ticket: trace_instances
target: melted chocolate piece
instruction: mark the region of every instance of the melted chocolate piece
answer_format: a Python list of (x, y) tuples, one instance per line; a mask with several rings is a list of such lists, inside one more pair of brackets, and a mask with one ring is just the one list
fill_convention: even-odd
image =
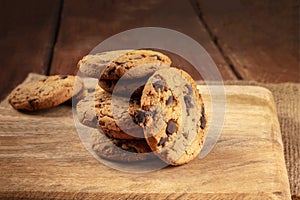
[(188, 139), (188, 133), (185, 132), (181, 134), (183, 135), (185, 139)]
[(157, 60), (162, 61), (162, 58), (161, 57), (157, 55), (157, 57), (156, 55)]
[(153, 82), (153, 86), (156, 92), (158, 92), (159, 88), (162, 92), (164, 85), (164, 84), (162, 80), (160, 80), (156, 81), (154, 84)]
[(88, 88), (88, 93), (91, 93), (95, 92), (95, 88)]
[(59, 75), (60, 79), (65, 79), (69, 76), (67, 75), (60, 75), (60, 77)]
[(35, 107), (35, 103), (36, 99), (30, 99), (32, 100), (28, 100), (28, 102), (30, 106), (32, 109), (33, 110), (37, 109)]
[(96, 117), (95, 116), (92, 120), (92, 124), (95, 125), (99, 124), (98, 123), (98, 118)]
[(142, 111), (138, 111), (140, 110), (136, 111), (135, 115), (134, 118), (135, 116), (135, 121), (138, 125), (140, 123), (144, 124), (146, 120), (145, 115), (146, 114)]
[(184, 101), (186, 105), (186, 109), (188, 116), (190, 115), (189, 111), (191, 107), (192, 109), (194, 106), (191, 101), (191, 96), (187, 95), (184, 96)]
[(166, 105), (170, 105), (173, 101), (173, 96), (172, 95), (170, 96), (169, 97), (166, 102)]
[(185, 86), (188, 90), (188, 91), (187, 95), (191, 95), (193, 92), (193, 87), (192, 89), (191, 85), (187, 84), (185, 84)]
[(173, 133), (177, 131), (177, 125), (173, 120), (169, 120), (167, 126), (166, 133), (168, 136), (173, 134)]
[(153, 54), (155, 55), (150, 55), (150, 57), (156, 57), (157, 60), (162, 61), (162, 59), (159, 55)]
[(135, 122), (138, 124), (142, 123), (143, 125), (146, 121), (146, 117), (152, 117), (152, 113), (147, 111), (143, 111), (137, 110), (134, 116)]
[[(111, 68), (113, 69), (109, 69), (108, 74), (109, 75), (113, 74), (116, 69), (116, 67)], [(116, 62), (116, 64), (117, 64), (117, 63)]]
[(159, 142), (158, 145), (159, 146), (164, 146), (165, 142), (167, 141), (167, 137), (161, 137)]
[(117, 62), (116, 60), (115, 64), (120, 65), (122, 65), (126, 63), (127, 62)]
[(203, 116), (201, 116), (200, 119), (201, 124), (200, 127), (202, 129), (204, 129), (206, 125), (206, 118)]

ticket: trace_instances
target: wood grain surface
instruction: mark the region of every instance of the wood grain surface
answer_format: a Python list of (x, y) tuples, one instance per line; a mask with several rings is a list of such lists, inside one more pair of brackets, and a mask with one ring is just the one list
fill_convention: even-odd
[[(272, 95), (267, 89), (251, 86), (226, 86), (226, 115), (221, 137), (213, 151), (203, 159), (196, 159), (185, 165), (178, 167), (169, 167), (152, 172), (139, 174), (121, 172), (107, 167), (94, 158), (84, 147), (77, 134), (74, 124), (71, 108), (67, 106), (61, 106), (48, 110), (35, 113), (21, 113), (14, 110), (4, 101), (0, 106), (0, 198), (31, 198), (35, 199), (52, 198), (125, 198), (174, 199), (178, 198), (187, 199), (201, 199), (205, 198), (218, 199), (290, 199), (289, 187), (283, 152), (283, 147), (279, 125)], [(210, 97), (205, 86), (198, 86), (203, 95), (208, 114), (212, 113)]]
[[(90, 0), (92, 1), (77, 0), (75, 4), (73, 0), (65, 0), (58, 39), (55, 48), (51, 72), (52, 74), (77, 73), (76, 64), (82, 57), (90, 52), (97, 45), (107, 38), (122, 31), (142, 27), (151, 26), (168, 28), (176, 30), (188, 35), (197, 41), (207, 50), (218, 66), (221, 74), (225, 80), (234, 80), (236, 78), (219, 52), (214, 45), (191, 5), (188, 1), (174, 0), (158, 0), (142, 1), (138, 0), (120, 1), (117, 2), (112, 0), (104, 1)], [(178, 66), (183, 66), (186, 64), (178, 59)], [(200, 79), (197, 75), (195, 78)]]
[(255, 80), (259, 82), (300, 82), (299, 63), (299, 2), (294, 0), (279, 0), (275, 1), (271, 0), (257, 1), (247, 0), (242, 1), (234, 0), (225, 1), (217, 0), (208, 1), (202, 0), (191, 0), (198, 3), (198, 7), (200, 14), (212, 36), (212, 37), (227, 61), (233, 68), (241, 79), (246, 80)]
[(58, 20), (58, 14), (61, 0), (48, 0), (38, 1), (34, 0), (22, 1), (15, 1), (5, 0), (1, 1), (0, 12), (0, 24), (1, 28), (0, 35), (0, 64), (1, 68), (0, 79), (0, 99), (3, 99), (7, 94), (12, 89), (23, 81), (29, 72), (33, 72), (46, 74), (49, 64)]

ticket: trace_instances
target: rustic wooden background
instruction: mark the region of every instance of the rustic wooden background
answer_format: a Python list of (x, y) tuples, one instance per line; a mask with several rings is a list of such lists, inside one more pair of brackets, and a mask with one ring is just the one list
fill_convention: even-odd
[(1, 72), (0, 77), (0, 88), (1, 100), (13, 88), (25, 78), (28, 72), (35, 72), (43, 74), (76, 73), (76, 64), (80, 58), (86, 54), (99, 43), (108, 37), (121, 31), (133, 28), (147, 26), (157, 26), (175, 29), (192, 37), (205, 47), (217, 64), (224, 80), (253, 80), (261, 82), (299, 82), (299, 2), (295, 0), (229, 0), (225, 1), (217, 0), (148, 0), (144, 1), (134, 0), (45, 0), (41, 1), (37, 0), (18, 1), (12, 0), (1, 0), (0, 13), (0, 42), (1, 46), (0, 59)]
[(148, 26), (156, 26), (170, 28), (186, 34), (198, 41), (209, 53), (216, 63), (224, 80), (252, 80), (265, 83), (300, 82), (299, 61), (299, 2), (295, 0), (208, 0), (93, 0), (29, 0), (25, 1), (7, 0), (0, 0), (0, 64), (1, 68), (0, 79), (0, 99), (2, 99), (31, 72), (46, 74), (77, 74), (76, 64), (80, 58), (89, 53), (91, 49), (108, 37), (120, 32), (133, 28)]

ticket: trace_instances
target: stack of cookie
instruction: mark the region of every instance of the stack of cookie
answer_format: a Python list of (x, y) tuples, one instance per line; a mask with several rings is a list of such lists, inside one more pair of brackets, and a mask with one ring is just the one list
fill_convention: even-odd
[(180, 165), (188, 162), (196, 157), (202, 148), (206, 132), (206, 118), (205, 111), (202, 99), (191, 76), (185, 72), (171, 66), (171, 59), (162, 53), (150, 50), (120, 50), (85, 56), (78, 64), (79, 69), (85, 76), (98, 79), (98, 87), (88, 89), (89, 95), (77, 103), (77, 115), (80, 122), (87, 126), (95, 128), (95, 132), (92, 137), (92, 149), (102, 158), (118, 161), (124, 161), (128, 162), (146, 160), (158, 157), (163, 161), (171, 165)]

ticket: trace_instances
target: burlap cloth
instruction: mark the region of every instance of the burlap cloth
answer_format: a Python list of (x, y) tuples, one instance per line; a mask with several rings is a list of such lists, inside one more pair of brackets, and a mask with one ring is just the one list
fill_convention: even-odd
[[(287, 170), (289, 178), (291, 192), (293, 200), (300, 200), (300, 83), (289, 83), (271, 84), (267, 84), (259, 83), (251, 81), (227, 81), (223, 84), (234, 85), (250, 85), (261, 86), (266, 88), (270, 90), (273, 94), (277, 109), (284, 147), (284, 151), (286, 163)], [(33, 74), (29, 74), (26, 80), (27, 81), (41, 77), (41, 75)], [(7, 104), (7, 99), (0, 103), (3, 104)], [(203, 83), (199, 82), (197, 83), (201, 84)]]

